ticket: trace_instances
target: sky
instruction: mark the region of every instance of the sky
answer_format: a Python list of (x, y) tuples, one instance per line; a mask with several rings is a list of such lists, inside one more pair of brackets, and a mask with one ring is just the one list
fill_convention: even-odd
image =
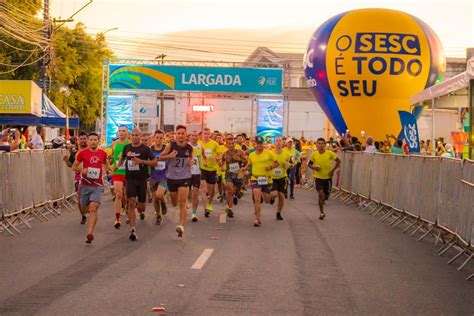
[[(474, 47), (474, 0), (415, 0), (411, 1), (395, 0), (361, 1), (315, 0), (311, 1), (291, 0), (221, 0), (217, 1), (201, 0), (95, 0), (75, 17), (75, 22), (84, 22), (89, 33), (93, 34), (113, 28), (119, 28), (106, 33), (107, 41), (117, 57), (152, 59), (163, 52), (170, 57), (182, 59), (203, 59), (244, 60), (257, 46), (265, 46), (279, 52), (290, 52), (303, 53), (311, 34), (325, 21), (336, 14), (349, 10), (374, 7), (400, 10), (416, 16), (431, 26), (438, 35), (448, 57), (464, 57), (466, 47)], [(52, 4), (51, 13), (54, 18), (67, 18), (90, 0), (51, 0)]]

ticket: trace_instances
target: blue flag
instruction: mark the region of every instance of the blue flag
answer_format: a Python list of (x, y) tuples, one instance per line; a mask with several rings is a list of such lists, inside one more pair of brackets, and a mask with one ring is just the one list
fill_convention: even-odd
[(408, 146), (410, 154), (412, 152), (416, 153), (420, 152), (419, 137), (416, 119), (414, 115), (406, 111), (398, 111), (400, 117), (402, 128), (401, 138), (405, 140), (405, 141)]

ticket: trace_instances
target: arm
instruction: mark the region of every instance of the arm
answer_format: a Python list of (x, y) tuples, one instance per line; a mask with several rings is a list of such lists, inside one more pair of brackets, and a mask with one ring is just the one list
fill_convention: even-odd
[(163, 151), (160, 156), (160, 160), (164, 160), (171, 159), (176, 157), (177, 153), (176, 151), (171, 152), (171, 145), (172, 144), (168, 143)]
[(76, 160), (73, 165), (72, 168), (73, 171), (83, 174), (83, 171), (86, 171), (87, 173), (87, 167), (86, 170), (83, 170), (81, 163), (81, 161), (77, 160)]
[(266, 168), (267, 171), (270, 171), (278, 167), (280, 164), (277, 160), (275, 160), (272, 165)]
[(332, 170), (329, 172), (329, 176), (331, 176), (332, 177), (334, 173), (334, 171), (338, 169), (339, 168), (341, 164), (341, 160), (337, 157), (335, 160), (336, 163)]
[(146, 153), (146, 159), (134, 158), (131, 160), (136, 164), (143, 164), (149, 167), (156, 167), (157, 165), (157, 160), (151, 152), (149, 149)]

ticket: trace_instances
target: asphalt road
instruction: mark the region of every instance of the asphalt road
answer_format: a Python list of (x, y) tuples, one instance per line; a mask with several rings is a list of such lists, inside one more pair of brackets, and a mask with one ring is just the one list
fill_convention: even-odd
[[(77, 213), (67, 213), (46, 223), (32, 222), (33, 229), (22, 229), (23, 234), (12, 237), (6, 234), (0, 234), (0, 315), (134, 315), (161, 314), (151, 311), (153, 307), (165, 307), (165, 314), (213, 315), (330, 315), (347, 314), (372, 315), (472, 315), (474, 311), (474, 282), (464, 280), (473, 268), (471, 264), (463, 273), (446, 264), (448, 257), (439, 257), (429, 240), (421, 242), (351, 206), (344, 206), (335, 200), (330, 200), (327, 207), (327, 219), (321, 222), (317, 217), (315, 192), (299, 191), (293, 201), (288, 200), (284, 212), (285, 221), (275, 221), (275, 206), (264, 205), (263, 225), (259, 228), (253, 227), (253, 210), (248, 193), (234, 210), (236, 217), (220, 224), (220, 209), (216, 208), (210, 219), (201, 218), (198, 223), (187, 223), (184, 238), (178, 239), (174, 230), (177, 220), (177, 210), (171, 207), (163, 226), (154, 225), (151, 203), (147, 208), (148, 217), (137, 225), (139, 241), (128, 241), (128, 229), (113, 229), (114, 218), (111, 201), (105, 202), (100, 209), (96, 238), (91, 246), (85, 246), (85, 227), (80, 225)], [(208, 261), (198, 261), (200, 257), (206, 249), (213, 249)], [(203, 264), (201, 269), (190, 269), (197, 264)]]

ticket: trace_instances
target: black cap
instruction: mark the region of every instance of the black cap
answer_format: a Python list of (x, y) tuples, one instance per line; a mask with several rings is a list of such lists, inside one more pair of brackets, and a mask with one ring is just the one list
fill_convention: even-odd
[(264, 140), (263, 137), (259, 136), (256, 136), (255, 139), (256, 144), (257, 143), (262, 142), (263, 144)]

